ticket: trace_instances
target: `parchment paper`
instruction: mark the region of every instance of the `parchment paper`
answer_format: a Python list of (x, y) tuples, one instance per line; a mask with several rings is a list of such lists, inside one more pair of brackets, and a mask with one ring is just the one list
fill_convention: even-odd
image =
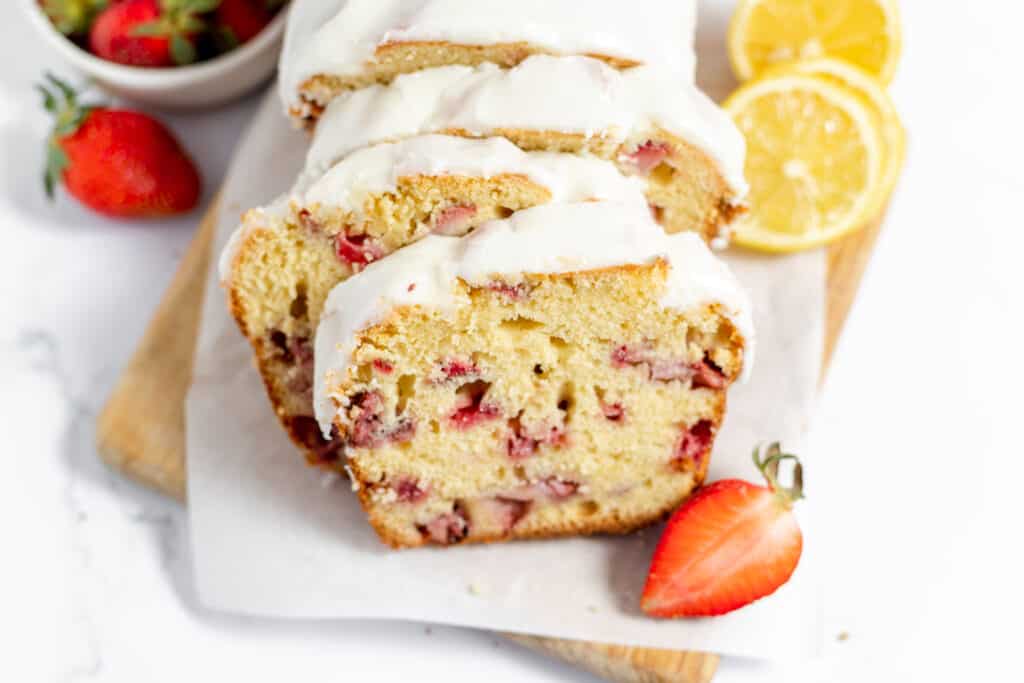
[[(307, 467), (278, 426), (251, 360), (251, 351), (227, 313), (213, 261), (208, 278), (193, 385), (187, 400), (188, 494), (196, 579), (202, 603), (215, 610), (282, 618), (373, 618), (426, 621), (583, 640), (769, 658), (809, 655), (819, 649), (820, 597), (814, 569), (813, 498), (799, 509), (805, 534), (805, 556), (792, 580), (773, 596), (731, 615), (714, 619), (666, 622), (648, 619), (638, 609), (639, 598), (660, 526), (620, 539), (607, 537), (394, 552), (378, 542), (346, 480), (331, 481)], [(753, 295), (758, 336), (757, 363), (749, 383), (733, 388), (728, 415), (713, 455), (710, 480), (732, 476), (756, 479), (749, 455), (754, 444), (780, 438), (789, 449), (798, 449), (815, 401), (823, 343), (825, 260), (821, 251), (783, 258), (728, 252), (726, 258)], [(237, 154), (222, 197), (222, 213), (215, 244), (218, 253), (246, 208), (261, 205), (286, 190), (299, 170), (306, 147), (305, 136), (291, 130), (273, 93), (268, 94)], [(800, 452), (810, 472), (827, 464), (813, 453)]]

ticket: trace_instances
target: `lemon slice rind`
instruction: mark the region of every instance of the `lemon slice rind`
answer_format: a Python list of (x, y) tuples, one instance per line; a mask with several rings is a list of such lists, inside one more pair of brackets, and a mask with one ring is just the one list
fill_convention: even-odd
[(877, 195), (878, 201), (871, 215), (880, 215), (897, 184), (906, 158), (906, 132), (894, 103), (886, 91), (872, 75), (858, 66), (840, 59), (826, 57), (776, 66), (766, 71), (765, 77), (776, 77), (789, 74), (801, 74), (819, 76), (853, 89), (869, 103), (877, 114), (885, 150), (880, 190)]
[[(885, 146), (876, 116), (868, 103), (854, 91), (822, 77), (795, 73), (760, 79), (740, 88), (723, 104), (743, 130), (742, 120), (745, 111), (760, 98), (794, 94), (800, 92), (819, 97), (848, 116), (857, 132), (850, 144), (860, 144), (866, 155), (866, 176), (862, 188), (851, 188), (849, 195), (854, 197), (849, 209), (835, 217), (820, 229), (773, 230), (760, 220), (758, 206), (754, 202), (749, 213), (739, 219), (734, 226), (734, 244), (760, 250), (780, 253), (804, 250), (830, 243), (864, 226), (881, 203), (878, 196), (881, 191), (885, 159)], [(765, 139), (765, 128), (755, 125), (752, 130), (744, 130), (748, 137), (748, 145), (772, 145), (776, 150), (786, 141)], [(770, 169), (750, 169), (748, 160), (747, 176), (752, 185), (758, 182), (758, 172), (769, 173)], [(802, 167), (798, 158), (784, 163)], [(776, 171), (770, 180), (777, 182), (779, 175)]]
[[(847, 54), (837, 54), (842, 46), (833, 45), (830, 49), (827, 32), (843, 36), (842, 40), (849, 42), (849, 35), (860, 35), (854, 27), (844, 27), (823, 20), (820, 25), (814, 9), (815, 0), (805, 0), (807, 23), (816, 25), (805, 32), (799, 45), (793, 45), (793, 39), (797, 26), (790, 24), (784, 29), (790, 34), (784, 37), (781, 32), (767, 39), (753, 40), (759, 32), (754, 29), (761, 10), (770, 16), (777, 16), (783, 13), (783, 7), (790, 10), (799, 5), (791, 0), (742, 0), (734, 13), (729, 27), (728, 38), (729, 57), (736, 75), (740, 81), (747, 81), (764, 73), (771, 65), (795, 61), (808, 60), (826, 56), (843, 57), (852, 62), (860, 61)], [(870, 51), (884, 40), (885, 52), (880, 64), (858, 63), (860, 67), (878, 79), (884, 85), (888, 85), (895, 75), (902, 48), (902, 34), (898, 7), (895, 0), (828, 0), (828, 10), (836, 20), (856, 16), (857, 12), (850, 11), (849, 4), (859, 4), (879, 9), (884, 17), (882, 31), (868, 31), (869, 39), (861, 42), (871, 45)], [(755, 58), (751, 53), (751, 45), (759, 45), (763, 51), (768, 51), (767, 60)], [(772, 5), (777, 5), (778, 9), (772, 11)]]

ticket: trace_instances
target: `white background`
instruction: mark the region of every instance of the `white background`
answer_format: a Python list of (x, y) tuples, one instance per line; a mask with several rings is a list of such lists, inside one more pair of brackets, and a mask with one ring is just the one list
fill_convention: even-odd
[[(831, 482), (808, 475), (808, 491), (829, 490), (821, 524), (826, 529), (825, 658), (777, 665), (725, 659), (716, 681), (1009, 681), (1024, 678), (1018, 651), (1024, 602), (1024, 438), (1021, 434), (1022, 320), (1024, 221), (1021, 214), (1024, 102), (1020, 94), (1024, 13), (1015, 3), (903, 1), (906, 53), (893, 91), (911, 135), (909, 164), (824, 391), (808, 447), (840, 463)], [(46, 125), (31, 87), (45, 67), (57, 68), (13, 3), (1, 3), (4, 59), (0, 68), (0, 320), (8, 321), (0, 331), (0, 621), (0, 680), (135, 682), (324, 680), (474, 680), (481, 671), (492, 681), (591, 680), (489, 634), (408, 623), (282, 624), (210, 615), (197, 607), (190, 578), (183, 509), (106, 471), (94, 453), (94, 419), (179, 261), (200, 213), (174, 221), (142, 224), (113, 223), (90, 215), (65, 199), (50, 207), (42, 198), (40, 177)], [(213, 113), (165, 116), (204, 168), (209, 202), (254, 100)]]

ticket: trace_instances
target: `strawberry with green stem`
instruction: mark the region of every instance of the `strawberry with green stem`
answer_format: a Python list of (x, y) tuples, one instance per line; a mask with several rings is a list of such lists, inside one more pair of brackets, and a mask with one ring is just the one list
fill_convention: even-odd
[(185, 212), (195, 207), (200, 197), (200, 178), (194, 164), (171, 133), (161, 123), (142, 113), (81, 104), (75, 91), (63, 81), (47, 73), (47, 84), (39, 86), (45, 109), (55, 116), (56, 124), (47, 144), (47, 160), (44, 181), (47, 194), (52, 198), (58, 184), (63, 184), (71, 195), (94, 210), (114, 217), (127, 218), (159, 217)]
[(90, 49), (98, 56), (113, 62), (136, 66), (161, 67), (190, 64), (197, 60), (196, 42), (207, 27), (203, 15), (216, 9), (220, 0), (123, 0), (111, 5), (98, 16), (92, 26), (89, 37)]
[[(672, 516), (655, 552), (641, 602), (642, 611), (655, 617), (699, 617), (725, 614), (771, 594), (788, 581), (799, 562), (802, 552), (802, 535), (792, 510), (794, 503), (803, 497), (803, 468), (796, 457), (782, 452), (779, 444), (772, 444), (763, 459), (758, 449), (754, 453), (754, 462), (767, 481), (767, 486), (759, 486), (735, 479), (719, 481), (701, 489)], [(792, 487), (783, 487), (778, 480), (779, 465), (787, 460), (795, 461)]]

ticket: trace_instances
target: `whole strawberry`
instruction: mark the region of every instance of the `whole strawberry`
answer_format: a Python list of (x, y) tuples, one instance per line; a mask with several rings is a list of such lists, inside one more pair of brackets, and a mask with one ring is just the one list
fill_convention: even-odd
[(46, 110), (56, 116), (56, 124), (47, 146), (47, 164), (44, 178), (47, 195), (52, 197), (58, 184), (63, 183), (70, 194), (87, 206), (101, 213), (118, 218), (142, 218), (168, 216), (188, 211), (197, 205), (200, 194), (200, 177), (193, 163), (175, 138), (161, 123), (141, 113), (80, 105), (76, 94), (68, 85), (51, 75), (47, 75), (48, 85), (39, 86)]
[(228, 47), (246, 43), (260, 33), (272, 20), (274, 16), (275, 3), (265, 0), (220, 0), (214, 16), (221, 34)]
[(72, 36), (82, 35), (87, 33), (94, 19), (108, 4), (108, 0), (39, 0), (39, 4), (56, 29), (65, 35)]
[(197, 40), (206, 27), (201, 15), (216, 8), (220, 0), (122, 0), (111, 5), (98, 16), (92, 26), (89, 38), (90, 49), (99, 57), (122, 64), (149, 67), (164, 67), (194, 63), (197, 58)]
[[(792, 510), (793, 503), (802, 497), (802, 468), (795, 456), (783, 454), (778, 444), (772, 444), (763, 460), (757, 450), (753, 460), (769, 485), (759, 486), (735, 479), (719, 481), (702, 489), (684, 504), (671, 518), (655, 552), (641, 601), (643, 612), (655, 617), (696, 617), (721, 615), (740, 608), (772, 593), (788, 581), (798, 564), (802, 553), (802, 535)], [(778, 483), (779, 464), (784, 460), (795, 460), (793, 487), (785, 488)]]

